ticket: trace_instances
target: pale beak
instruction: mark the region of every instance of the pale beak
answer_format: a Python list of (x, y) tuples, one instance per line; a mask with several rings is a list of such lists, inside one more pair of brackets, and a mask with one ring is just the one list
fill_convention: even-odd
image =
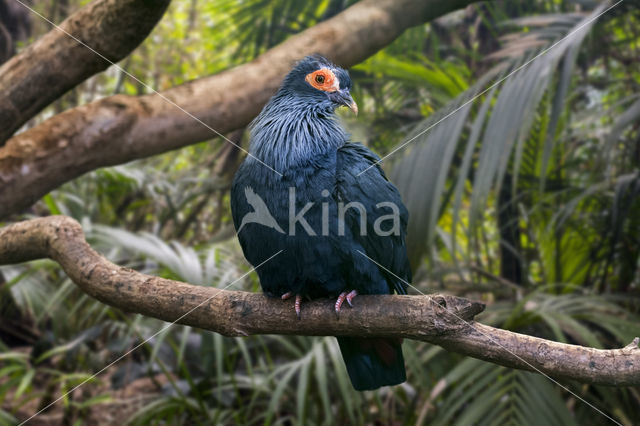
[(347, 106), (357, 117), (358, 111), (358, 107), (356, 103), (351, 96), (348, 90), (340, 90), (333, 92), (329, 93), (329, 97), (332, 101), (337, 103), (341, 105)]
[(349, 109), (353, 110), (352, 111), (355, 115), (356, 117), (358, 114), (358, 107), (355, 101), (351, 100), (353, 101), (351, 103), (347, 105)]

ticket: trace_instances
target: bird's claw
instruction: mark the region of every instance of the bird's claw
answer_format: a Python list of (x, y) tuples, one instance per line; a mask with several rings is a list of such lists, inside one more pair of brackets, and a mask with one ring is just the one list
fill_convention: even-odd
[(301, 297), (300, 295), (296, 295), (294, 306), (295, 310), (298, 320), (302, 319), (301, 318)]
[(346, 299), (350, 307), (353, 307), (353, 303), (352, 302), (353, 300), (358, 294), (356, 290), (353, 290), (347, 294)]
[[(294, 308), (298, 319), (300, 320), (301, 318), (301, 296), (299, 295), (295, 295), (295, 297)], [(294, 295), (293, 292), (288, 292), (284, 294), (281, 297), (282, 300), (286, 300), (290, 298)]]
[(337, 315), (339, 315), (342, 305), (344, 302), (346, 300), (350, 307), (354, 307), (352, 302), (356, 295), (358, 294), (356, 290), (353, 290), (348, 293), (346, 292), (342, 292), (338, 297), (338, 298), (335, 303), (335, 311)]

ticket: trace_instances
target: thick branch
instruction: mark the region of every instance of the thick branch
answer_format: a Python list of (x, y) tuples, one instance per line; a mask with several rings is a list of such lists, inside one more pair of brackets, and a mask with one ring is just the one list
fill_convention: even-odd
[[(22, 125), (45, 107), (85, 79), (107, 68), (111, 64), (57, 28), (51, 31), (0, 67), (0, 141), (0, 145)], [(116, 62), (125, 57), (144, 40), (162, 16), (171, 0), (97, 0), (67, 18), (60, 26), (65, 31), (92, 48), (111, 61)]]
[(17, 223), (0, 229), (0, 264), (14, 263), (48, 257), (58, 262), (73, 281), (87, 293), (103, 302), (127, 311), (140, 313), (167, 321), (194, 326), (231, 336), (259, 334), (393, 336), (430, 342), (459, 353), (510, 367), (528, 370), (536, 369), (551, 376), (604, 385), (640, 385), (640, 350), (637, 337), (633, 343), (622, 349), (604, 350), (559, 343), (495, 328), (474, 322), (473, 317), (484, 309), (483, 304), (448, 295), (414, 296), (359, 296), (354, 309), (344, 309), (339, 319), (333, 313), (331, 300), (318, 300), (304, 304), (302, 320), (297, 320), (291, 303), (257, 294), (202, 287), (146, 275), (111, 263), (93, 250), (85, 241), (81, 227), (75, 220), (60, 215)]
[[(38, 126), (11, 139), (0, 150), (0, 218), (22, 211), (51, 190), (72, 179), (96, 168), (124, 163), (136, 159), (154, 155), (214, 137), (213, 132), (158, 95), (135, 97), (120, 95), (106, 98), (68, 111), (53, 117)], [(246, 126), (275, 91), (294, 62), (311, 53), (319, 53), (346, 67), (357, 64), (394, 40), (406, 29), (470, 4), (477, 0), (440, 1), (436, 0), (363, 0), (332, 18), (288, 39), (252, 62), (213, 76), (193, 81), (166, 91), (161, 94), (221, 133), (225, 133)]]

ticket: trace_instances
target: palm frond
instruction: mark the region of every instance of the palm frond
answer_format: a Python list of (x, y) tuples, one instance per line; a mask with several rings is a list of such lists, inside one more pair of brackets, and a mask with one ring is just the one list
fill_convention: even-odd
[[(552, 47), (548, 51), (538, 49), (536, 54), (528, 49), (521, 50), (522, 54), (530, 51), (528, 58), (509, 63), (511, 71), (502, 82), (495, 101), (488, 112), (489, 104), (475, 114), (483, 118), (473, 124), (471, 133), (472, 139), (481, 137), (477, 161), (472, 163), (473, 147), (467, 146), (462, 155), (462, 167), (455, 169), (461, 178), (473, 175), (470, 214), (470, 230), (477, 226), (479, 215), (483, 212), (492, 189), (498, 191), (515, 152), (516, 163), (520, 164), (523, 145), (529, 135), (541, 101), (552, 85), (560, 60), (565, 59), (552, 109), (555, 114), (563, 106), (576, 54), (585, 36), (594, 24), (593, 19), (607, 4), (602, 4), (586, 17), (573, 14), (545, 17), (545, 22), (556, 22), (551, 29), (547, 26), (537, 29), (536, 37)], [(442, 204), (448, 202), (448, 196), (443, 200), (442, 195), (460, 144), (467, 119), (473, 109), (467, 101), (486, 91), (485, 84), (492, 79), (500, 68), (495, 68), (443, 110), (416, 127), (413, 134), (417, 136), (405, 150), (401, 159), (394, 164), (391, 176), (401, 192), (410, 212), (408, 247), (414, 264), (432, 243), (439, 214), (444, 210)], [(557, 120), (553, 120), (547, 128), (550, 133), (546, 140), (541, 177), (545, 176), (546, 164), (552, 150)], [(454, 196), (457, 205), (453, 209), (459, 213), (461, 184), (458, 179)], [(461, 109), (443, 121), (438, 120), (457, 108)], [(523, 24), (516, 21), (511, 24)]]

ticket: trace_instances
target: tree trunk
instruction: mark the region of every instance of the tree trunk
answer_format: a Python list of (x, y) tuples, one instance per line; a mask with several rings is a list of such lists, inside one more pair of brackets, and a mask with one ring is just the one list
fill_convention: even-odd
[(164, 13), (171, 0), (97, 0), (75, 13), (59, 25), (62, 30), (54, 29), (0, 67), (0, 145), (28, 120), (70, 89), (91, 76), (105, 69), (126, 56), (145, 39)]

